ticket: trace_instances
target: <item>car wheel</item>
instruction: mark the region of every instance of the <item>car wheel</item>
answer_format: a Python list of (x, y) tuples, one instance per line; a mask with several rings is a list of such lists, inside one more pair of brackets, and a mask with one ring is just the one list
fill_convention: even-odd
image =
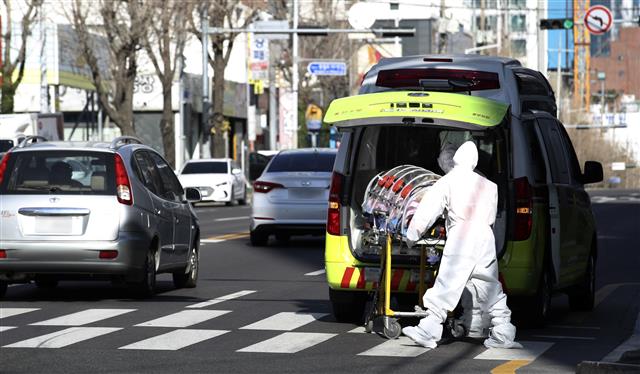
[(329, 296), (332, 306), (334, 316), (337, 322), (352, 323), (361, 323), (363, 317), (365, 306), (367, 299), (367, 292), (349, 291), (345, 291), (329, 289)]
[(233, 189), (231, 192), (231, 196), (229, 201), (224, 204), (227, 206), (232, 206), (234, 202), (235, 198), (235, 194), (233, 193)]
[(4, 297), (6, 293), (8, 287), (8, 283), (5, 281), (0, 281), (0, 298)]
[(36, 278), (35, 282), (36, 286), (40, 289), (53, 289), (57, 287), (58, 285), (58, 280), (52, 279), (40, 278)]
[(571, 310), (578, 311), (589, 311), (593, 310), (595, 302), (595, 271), (596, 273), (595, 264), (595, 257), (592, 251), (588, 258), (586, 271), (580, 285), (579, 285), (573, 290), (569, 292), (569, 303)]
[(528, 315), (527, 321), (534, 327), (538, 327), (540, 328), (545, 326), (550, 308), (552, 295), (552, 288), (551, 273), (549, 269), (545, 268), (542, 273), (541, 273), (537, 291), (530, 304), (525, 311)]
[(154, 251), (149, 251), (147, 254), (142, 274), (142, 280), (132, 285), (134, 293), (137, 297), (144, 298), (152, 297), (155, 293), (156, 281), (156, 256)]
[(290, 241), (291, 235), (287, 233), (277, 233), (275, 236), (276, 239), (279, 243), (284, 244), (288, 243)]
[(239, 205), (246, 205), (247, 203), (247, 194), (246, 189), (245, 187), (244, 193), (242, 199), (239, 199), (238, 202)]
[(250, 231), (250, 241), (253, 247), (254, 246), (266, 246), (268, 242), (268, 235), (264, 233), (262, 233), (255, 231)]
[(195, 244), (190, 251), (188, 262), (188, 264), (184, 271), (178, 272), (173, 273), (173, 281), (176, 288), (195, 288), (197, 284), (198, 273), (199, 267), (199, 252)]

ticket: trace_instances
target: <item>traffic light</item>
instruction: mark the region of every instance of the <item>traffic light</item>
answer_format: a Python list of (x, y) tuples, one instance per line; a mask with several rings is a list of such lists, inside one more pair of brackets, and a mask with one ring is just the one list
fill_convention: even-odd
[(545, 29), (572, 29), (574, 25), (574, 22), (572, 18), (560, 18), (556, 19), (540, 19), (540, 29), (544, 30)]

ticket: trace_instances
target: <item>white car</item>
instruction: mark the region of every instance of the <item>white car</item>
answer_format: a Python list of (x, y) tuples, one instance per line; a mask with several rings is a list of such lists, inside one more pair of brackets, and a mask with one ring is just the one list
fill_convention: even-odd
[(202, 198), (201, 202), (224, 202), (229, 206), (236, 200), (240, 206), (246, 204), (246, 180), (241, 169), (237, 167), (233, 160), (228, 158), (221, 158), (217, 159), (203, 159), (191, 160), (185, 163), (178, 176), (183, 188), (192, 187), (199, 190)]
[(332, 172), (336, 154), (336, 149), (312, 148), (280, 151), (270, 162), (263, 173), (253, 184), (252, 210), (250, 228), (250, 240), (253, 246), (262, 246), (267, 245), (269, 236), (273, 234), (279, 242), (285, 242), (293, 235), (326, 235), (326, 229), (327, 211)]

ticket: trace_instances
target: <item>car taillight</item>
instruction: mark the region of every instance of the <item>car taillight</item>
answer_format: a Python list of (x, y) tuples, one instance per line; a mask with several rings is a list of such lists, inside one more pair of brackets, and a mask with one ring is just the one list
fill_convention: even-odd
[(264, 181), (255, 181), (253, 184), (253, 188), (255, 193), (267, 193), (274, 189), (281, 188), (285, 188), (282, 184)]
[(459, 87), (452, 87), (450, 91), (471, 91), (492, 89), (496, 89), (500, 88), (498, 73), (494, 73), (481, 71), (452, 69), (415, 68), (413, 69), (395, 69), (383, 70), (379, 72), (376, 82), (376, 86), (392, 88), (418, 88), (422, 87), (420, 81), (424, 79), (451, 80), (460, 80), (468, 82), (468, 85), (464, 85)]
[(329, 204), (327, 218), (327, 232), (332, 235), (340, 235), (340, 198), (343, 186), (344, 176), (341, 174), (334, 172), (332, 175), (329, 197)]
[(129, 178), (122, 158), (119, 154), (115, 154), (115, 166), (116, 186), (117, 198), (120, 203), (128, 205), (133, 205), (133, 199), (131, 187)]
[(2, 249), (0, 249), (0, 259), (4, 259), (7, 258), (6, 250)]
[(532, 188), (529, 183), (527, 177), (523, 177), (514, 180), (516, 205), (514, 240), (519, 241), (528, 239), (531, 233), (532, 223), (532, 207), (533, 202), (532, 195)]
[(8, 163), (10, 155), (10, 154), (8, 151), (2, 158), (2, 159), (0, 162), (0, 184), (2, 184), (6, 168), (7, 168)]

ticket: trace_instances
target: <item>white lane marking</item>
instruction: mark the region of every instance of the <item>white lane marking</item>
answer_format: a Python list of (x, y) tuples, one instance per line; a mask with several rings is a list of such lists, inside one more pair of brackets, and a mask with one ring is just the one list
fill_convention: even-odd
[(596, 337), (590, 337), (572, 336), (552, 335), (531, 335), (532, 337), (550, 339), (563, 339), (584, 340), (596, 340)]
[(0, 308), (0, 319), (7, 318), (13, 316), (30, 312), (38, 310), (40, 310), (40, 308)]
[(135, 311), (137, 309), (89, 309), (78, 312), (39, 322), (33, 323), (31, 325), (62, 326), (78, 326), (85, 325)]
[(598, 330), (602, 329), (600, 327), (592, 326), (580, 326), (560, 325), (550, 325), (547, 327), (552, 328), (571, 329), (583, 329), (594, 330)]
[(161, 327), (174, 327), (178, 328), (191, 326), (217, 317), (232, 312), (225, 310), (186, 310), (138, 324), (134, 326)]
[(328, 315), (323, 313), (304, 313), (282, 312), (272, 316), (241, 328), (241, 329), (260, 330), (290, 331), (315, 321)]
[(326, 341), (337, 335), (338, 334), (320, 333), (285, 332), (275, 337), (238, 350), (237, 352), (248, 352), (271, 353), (295, 353)]
[(0, 332), (2, 332), (10, 330), (15, 328), (17, 327), (11, 326), (0, 326)]
[(306, 276), (315, 276), (320, 275), (325, 273), (326, 271), (325, 269), (321, 269), (316, 271), (315, 271), (304, 274)]
[(121, 328), (91, 327), (72, 327), (63, 330), (14, 343), (3, 346), (6, 348), (61, 348), (83, 341), (114, 332), (123, 329)]
[(610, 362), (615, 362), (619, 361), (623, 353), (629, 351), (633, 351), (640, 350), (640, 312), (637, 317), (633, 333), (629, 338), (604, 357), (601, 361)]
[(157, 336), (133, 343), (119, 348), (119, 349), (142, 350), (177, 350), (230, 332), (229, 330), (213, 330), (191, 329), (179, 329)]
[(503, 360), (507, 361), (514, 360), (525, 360), (532, 361), (549, 349), (549, 348), (555, 344), (551, 342), (529, 341), (518, 341), (523, 345), (523, 349), (513, 349), (491, 348), (476, 356), (474, 359), (485, 360)]
[(249, 216), (241, 216), (239, 217), (228, 217), (216, 219), (212, 220), (215, 222), (222, 222), (226, 221), (243, 220), (248, 219), (251, 217)]
[(258, 291), (252, 290), (244, 290), (237, 292), (231, 294), (219, 297), (206, 301), (186, 306), (188, 308), (201, 308), (220, 303), (225, 301), (234, 299), (251, 294)]
[(357, 354), (360, 356), (368, 356), (401, 357), (416, 357), (430, 350), (430, 349), (420, 346), (413, 342), (409, 337), (402, 336), (397, 339), (388, 340), (368, 350)]

